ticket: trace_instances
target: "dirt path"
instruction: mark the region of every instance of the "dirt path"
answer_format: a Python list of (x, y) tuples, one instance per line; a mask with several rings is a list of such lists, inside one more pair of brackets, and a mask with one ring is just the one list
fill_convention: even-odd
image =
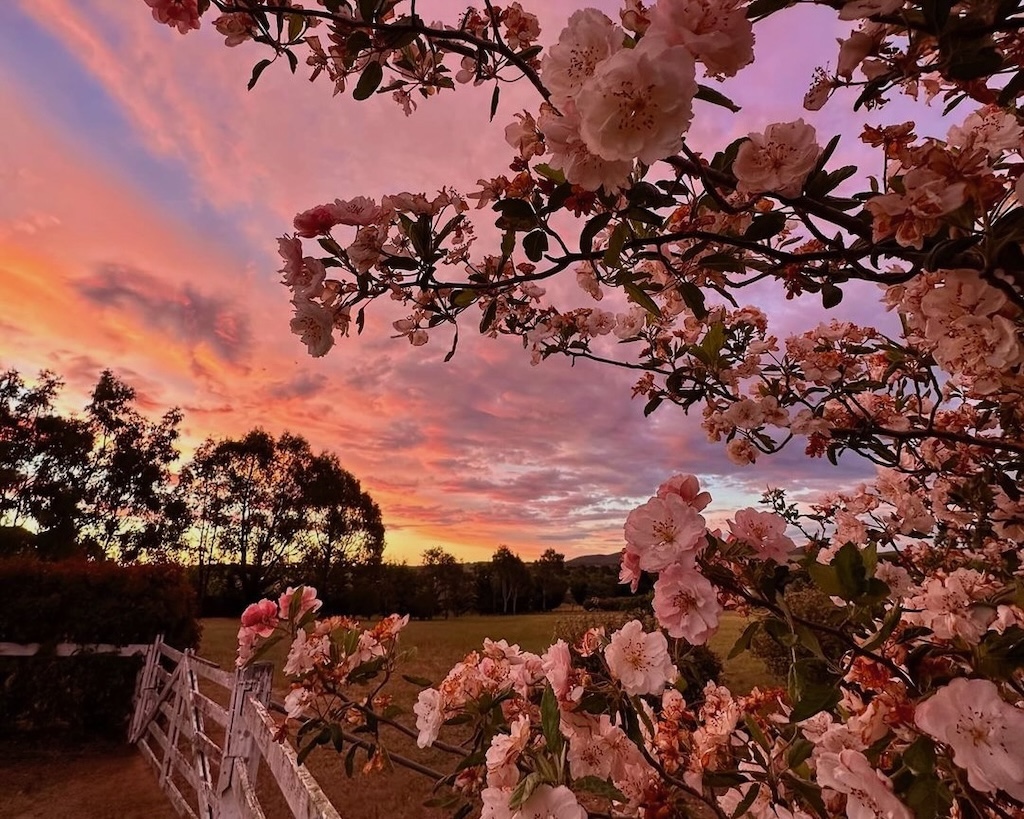
[(0, 745), (0, 817), (7, 819), (177, 819), (166, 798), (157, 787), (155, 775), (134, 747), (126, 745), (88, 745), (74, 748), (40, 747), (39, 743), (2, 741)]

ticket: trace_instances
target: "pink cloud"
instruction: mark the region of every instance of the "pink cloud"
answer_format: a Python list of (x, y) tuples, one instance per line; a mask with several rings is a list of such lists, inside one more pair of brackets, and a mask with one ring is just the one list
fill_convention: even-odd
[[(486, 558), (500, 542), (533, 556), (551, 545), (571, 555), (618, 549), (626, 511), (673, 472), (696, 472), (731, 502), (756, 494), (764, 484), (816, 480), (821, 470), (795, 451), (738, 476), (717, 447), (707, 444), (697, 422), (668, 407), (645, 421), (641, 403), (630, 401), (630, 374), (554, 359), (534, 368), (515, 341), (488, 341), (464, 332), (457, 357), (445, 366), (448, 336), (439, 331), (422, 351), (389, 337), (398, 306), (372, 313), (364, 336), (342, 340), (331, 357), (313, 362), (289, 332), (287, 295), (275, 282), (274, 236), (287, 229), (296, 210), (339, 196), (435, 189), (450, 182), (470, 191), (478, 178), (503, 173), (509, 157), (501, 132), (514, 110), (535, 103), (524, 89), (509, 90), (495, 124), (485, 122), (489, 88), (425, 102), (410, 121), (387, 98), (360, 105), (331, 97), (326, 84), (307, 84), (275, 66), (250, 94), (244, 88), (257, 48), (225, 49), (211, 26), (185, 37), (154, 23), (141, 2), (28, 0), (21, 5), (89, 74), (132, 125), (125, 139), (178, 170), (192, 197), (231, 224), (238, 234), (221, 238), (195, 228), (164, 196), (68, 133), (60, 111), (47, 111), (11, 82), (0, 86), (0, 107), (10, 114), (3, 138), (8, 155), (21, 158), (0, 202), (0, 322), (5, 334), (3, 356), (27, 369), (55, 365), (86, 390), (102, 366), (112, 365), (143, 391), (149, 406), (185, 406), (187, 446), (207, 436), (238, 435), (254, 425), (303, 433), (317, 447), (334, 449), (383, 506), (391, 556), (415, 559), (423, 549), (439, 544), (471, 559)], [(738, 118), (709, 112), (692, 135), (696, 146), (721, 145), (722, 133), (741, 135), (770, 116), (772, 88), (802, 98), (801, 65), (749, 89), (751, 111)], [(551, 39), (576, 2), (546, 3), (541, 14)], [(452, 0), (435, 4), (438, 16), (464, 5)], [(579, 300), (571, 284), (555, 292)], [(487, 210), (478, 219), (485, 229), (493, 219)]]

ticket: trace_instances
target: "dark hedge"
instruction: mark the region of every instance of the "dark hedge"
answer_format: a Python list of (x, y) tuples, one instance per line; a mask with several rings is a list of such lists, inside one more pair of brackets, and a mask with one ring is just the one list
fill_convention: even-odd
[(98, 643), (123, 644), (149, 643), (162, 633), (167, 643), (180, 649), (198, 646), (200, 632), (194, 593), (182, 569), (172, 565), (121, 566), (113, 563), (76, 561), (48, 562), (20, 558), (0, 560), (0, 642), (43, 644), (36, 657), (0, 657), (0, 734), (43, 731), (77, 739), (89, 737), (123, 738), (130, 715), (130, 700), (142, 659), (85, 654), (62, 658), (48, 654), (47, 647), (63, 642), (81, 644)]

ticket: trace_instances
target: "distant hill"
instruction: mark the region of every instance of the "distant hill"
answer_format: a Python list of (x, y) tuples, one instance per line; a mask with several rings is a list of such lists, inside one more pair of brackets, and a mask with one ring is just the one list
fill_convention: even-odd
[(570, 559), (565, 561), (565, 566), (570, 567), (601, 566), (618, 566), (620, 562), (621, 552), (617, 552), (612, 554), (600, 554), (584, 555)]

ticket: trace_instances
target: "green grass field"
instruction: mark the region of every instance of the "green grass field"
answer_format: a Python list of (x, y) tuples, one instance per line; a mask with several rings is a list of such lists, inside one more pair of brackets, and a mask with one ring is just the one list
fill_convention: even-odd
[[(580, 612), (556, 613), (510, 616), (466, 616), (447, 620), (411, 621), (402, 634), (402, 647), (410, 652), (404, 673), (439, 681), (450, 668), (470, 651), (481, 646), (485, 638), (502, 639), (518, 644), (525, 650), (540, 652), (553, 641), (558, 621), (578, 616)], [(747, 623), (744, 619), (727, 613), (710, 646), (723, 660), (725, 667), (723, 682), (736, 693), (745, 693), (755, 686), (776, 683), (758, 659), (746, 653), (732, 660), (724, 659)], [(208, 619), (203, 621), (203, 636), (199, 654), (227, 669), (233, 669), (238, 621), (233, 619)], [(287, 646), (281, 645), (272, 650), (269, 659), (280, 666), (287, 652)], [(278, 678), (275, 683), (282, 684), (284, 678)]]
[[(439, 682), (450, 668), (472, 650), (481, 646), (485, 637), (517, 643), (525, 650), (540, 652), (552, 642), (560, 620), (582, 616), (577, 612), (520, 615), (511, 617), (491, 616), (468, 616), (448, 620), (412, 621), (402, 633), (402, 647), (410, 653), (401, 672)], [(398, 768), (393, 773), (375, 774), (348, 779), (344, 773), (342, 756), (332, 751), (319, 749), (310, 756), (307, 764), (345, 819), (382, 819), (399, 816), (432, 819), (448, 816), (443, 812), (424, 808), (421, 802), (430, 797), (431, 783), (423, 776)], [(200, 655), (216, 662), (226, 669), (234, 668), (238, 620), (209, 619), (202, 622), (204, 627)], [(737, 693), (745, 693), (755, 686), (775, 683), (755, 657), (745, 654), (725, 662), (724, 682)], [(389, 745), (389, 749), (446, 772), (454, 768), (453, 759), (436, 750), (421, 751), (409, 740), (398, 735)], [(743, 618), (727, 615), (710, 647), (723, 659), (745, 626)], [(403, 721), (413, 724), (411, 707), (419, 690), (399, 678), (389, 688), (397, 704), (405, 710)], [(280, 667), (287, 652), (287, 646), (275, 646), (268, 658)], [(278, 672), (275, 676), (275, 697), (284, 695), (284, 677)]]

